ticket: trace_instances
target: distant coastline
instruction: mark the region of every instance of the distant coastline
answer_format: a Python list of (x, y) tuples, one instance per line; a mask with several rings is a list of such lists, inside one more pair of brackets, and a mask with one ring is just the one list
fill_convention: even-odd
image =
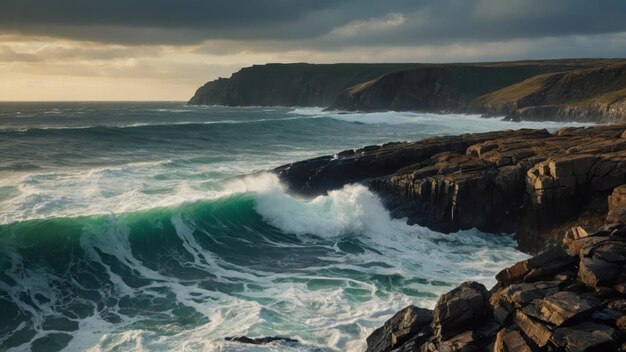
[(508, 120), (563, 121), (610, 123), (626, 121), (626, 59), (569, 59), (565, 60), (542, 60), (459, 64), (278, 64), (256, 65), (242, 69), (228, 78), (220, 78), (201, 86), (187, 104), (194, 105), (255, 106), (323, 106), (333, 110), (372, 112), (377, 111), (408, 111), (482, 114), (486, 116), (505, 116)]

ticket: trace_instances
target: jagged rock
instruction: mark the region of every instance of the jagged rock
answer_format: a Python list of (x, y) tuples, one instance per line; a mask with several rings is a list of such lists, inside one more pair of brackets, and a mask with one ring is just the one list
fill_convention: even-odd
[(575, 226), (577, 227), (573, 227), (565, 233), (563, 240), (563, 244), (567, 247), (568, 247), (575, 241), (589, 236), (589, 234), (587, 230), (579, 226)]
[(536, 299), (542, 299), (549, 295), (553, 294), (559, 291), (562, 281), (541, 281), (541, 282), (529, 283), (513, 284), (504, 288), (500, 291), (492, 296), (491, 300), (494, 304), (503, 300), (519, 308), (527, 305)]
[[(621, 185), (623, 186), (616, 187), (613, 191), (608, 200), (609, 210), (612, 210), (622, 208), (626, 208), (626, 185)], [(626, 134), (626, 130), (624, 133)]]
[(610, 240), (604, 236), (595, 236), (591, 236), (585, 237), (571, 241), (568, 245), (568, 249), (567, 250), (568, 254), (582, 258), (588, 255), (597, 245), (608, 242)]
[(520, 334), (519, 332), (505, 328), (499, 331), (497, 335), (496, 340), (494, 347), (494, 352), (532, 352), (531, 348)]
[(226, 341), (235, 342), (246, 344), (261, 345), (275, 343), (293, 344), (297, 344), (300, 342), (294, 339), (283, 337), (269, 337), (251, 338), (244, 336), (238, 337), (226, 337), (225, 339)]
[(608, 306), (612, 309), (626, 313), (626, 299), (619, 299), (609, 302)]
[(574, 321), (579, 321), (589, 315), (600, 306), (600, 302), (592, 297), (584, 297), (576, 293), (564, 291), (560, 291), (542, 299), (535, 300), (533, 304), (539, 312), (539, 318), (544, 321), (552, 324), (558, 326)]
[[(492, 289), (491, 297), (479, 284), (468, 282), (440, 297), (433, 314), (434, 336), (414, 335), (405, 338), (407, 342), (397, 347), (396, 352), (420, 351), (425, 352), (458, 351), (504, 351), (565, 352), (569, 351), (590, 352), (616, 351), (626, 346), (626, 300), (623, 288), (626, 275), (623, 270), (626, 259), (626, 225), (609, 225), (595, 232), (578, 228), (572, 229), (563, 241), (575, 255), (569, 256), (561, 250), (553, 250), (518, 263), (498, 274), (499, 283)], [(559, 268), (549, 271), (553, 275), (542, 275), (534, 277), (532, 282), (525, 282), (527, 275), (536, 268)], [(607, 269), (606, 264), (620, 268), (618, 275)], [(561, 260), (570, 261), (567, 265), (553, 265)], [(572, 269), (578, 266), (579, 270), (578, 277)], [(484, 304), (489, 297), (489, 304)]]
[(545, 347), (552, 336), (552, 332), (550, 328), (545, 324), (536, 319), (530, 317), (519, 310), (517, 310), (514, 319), (515, 324), (523, 331), (525, 335), (531, 339), (534, 343), (540, 347)]
[(583, 258), (580, 262), (580, 268), (578, 274), (578, 280), (591, 288), (595, 289), (599, 286), (611, 286), (617, 283), (616, 281), (623, 268), (619, 265), (611, 263), (596, 257), (591, 258)]
[(585, 322), (569, 327), (564, 327), (556, 329), (551, 340), (555, 345), (561, 348), (565, 351), (572, 352), (611, 351), (617, 348), (613, 336), (615, 331), (608, 326), (589, 322)]
[(626, 223), (626, 207), (615, 209), (609, 211), (606, 218), (606, 222), (609, 223)]
[(475, 340), (472, 331), (466, 331), (439, 343), (437, 347), (436, 351), (441, 352), (470, 352), (479, 351), (478, 347), (475, 346)]
[(623, 315), (621, 316), (615, 320), (615, 326), (619, 329), (624, 332), (626, 332), (626, 315)]
[(460, 286), (453, 290), (441, 296), (438, 301), (433, 312), (433, 325), (435, 332), (435, 336), (442, 340), (445, 340), (480, 323), (484, 318), (490, 314), (489, 307), (489, 295), (484, 285), (474, 282), (465, 282)]
[(624, 313), (619, 311), (608, 308), (597, 311), (592, 314), (591, 320), (595, 322), (601, 323), (607, 325), (613, 325), (617, 326), (617, 322), (620, 318), (624, 316)]
[(433, 317), (432, 311), (414, 306), (408, 306), (396, 314), (384, 324), (384, 326), (374, 331), (367, 339), (367, 352), (383, 352), (390, 351), (400, 346), (410, 340), (414, 341), (417, 346), (427, 340), (432, 334), (432, 329), (430, 325)]
[(481, 340), (493, 340), (496, 336), (501, 327), (501, 325), (494, 319), (487, 319), (476, 327), (474, 329), (474, 333), (476, 337)]
[(503, 270), (496, 275), (496, 279), (502, 284), (518, 283), (522, 281), (529, 282), (535, 281), (566, 270), (572, 268), (575, 263), (575, 259), (568, 255), (562, 247), (554, 247), (539, 255), (517, 263), (511, 267)]

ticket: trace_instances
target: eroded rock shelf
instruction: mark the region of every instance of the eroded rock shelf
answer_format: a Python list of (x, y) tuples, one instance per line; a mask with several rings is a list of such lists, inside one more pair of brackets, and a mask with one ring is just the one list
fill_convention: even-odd
[(394, 216), (443, 232), (454, 232), (459, 230), (473, 228), (492, 233), (515, 233), (521, 249), (531, 253), (538, 253), (560, 242), (562, 233), (574, 225), (596, 228), (602, 225), (608, 211), (607, 197), (617, 187), (626, 183), (626, 125), (609, 125), (583, 128), (565, 128), (552, 133), (545, 130), (525, 129), (429, 138), (417, 142), (395, 143), (344, 151), (334, 156), (326, 156), (278, 167), (275, 171), (292, 192), (308, 196), (321, 194), (349, 183), (360, 182), (366, 184), (381, 197)]
[(496, 277), (498, 284), (490, 290), (478, 282), (467, 282), (440, 297), (433, 310), (410, 306), (397, 313), (367, 338), (367, 352), (453, 352), (468, 351), (523, 352), (566, 351), (587, 352), (626, 351), (626, 125), (609, 125), (581, 128), (565, 128), (552, 133), (545, 130), (517, 130), (430, 138), (415, 142), (371, 146), (283, 166), (274, 170), (293, 192), (310, 197), (355, 182), (366, 184), (383, 199), (393, 215), (440, 231), (449, 232), (475, 227), (486, 232), (515, 232), (521, 249), (538, 255), (501, 271)]

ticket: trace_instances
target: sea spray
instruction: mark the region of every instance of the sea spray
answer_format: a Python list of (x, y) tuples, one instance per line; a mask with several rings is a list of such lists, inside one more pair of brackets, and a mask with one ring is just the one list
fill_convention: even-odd
[[(195, 107), (161, 103), (129, 104), (70, 104), (59, 106), (0, 104), (0, 153), (0, 310), (0, 350), (24, 351), (36, 346), (57, 344), (71, 351), (114, 351), (131, 350), (270, 351), (279, 347), (251, 347), (225, 342), (225, 335), (288, 336), (303, 341), (298, 351), (362, 351), (367, 334), (408, 303), (431, 308), (438, 295), (466, 280), (477, 280), (491, 286), (495, 272), (526, 256), (517, 251), (511, 235), (490, 235), (471, 230), (445, 235), (392, 218), (375, 194), (357, 183), (311, 199), (292, 196), (275, 175), (256, 172), (301, 159), (336, 153), (340, 150), (399, 140), (415, 140), (434, 134), (452, 134), (514, 128), (522, 125), (476, 117), (390, 112), (370, 115), (324, 112), (320, 109)], [(523, 127), (560, 127), (556, 124), (528, 123)]]
[[(8, 347), (11, 341), (8, 337), (26, 329), (35, 335), (21, 342), (32, 343), (50, 333), (48, 321), (61, 323), (53, 318), (66, 317), (79, 324), (79, 331), (62, 332), (74, 337), (68, 342), (70, 349), (114, 350), (131, 346), (148, 350), (169, 350), (184, 342), (208, 351), (224, 344), (222, 337), (237, 334), (260, 336), (280, 334), (298, 338), (311, 348), (322, 346), (340, 350), (359, 350), (366, 335), (394, 310), (411, 303), (430, 307), (439, 294), (465, 279), (478, 279), (488, 284), (496, 269), (521, 258), (509, 236), (487, 236), (473, 231), (447, 236), (390, 217), (376, 196), (361, 185), (350, 185), (314, 199), (301, 199), (289, 195), (274, 175), (262, 174), (229, 183), (233, 194), (210, 201), (201, 201), (180, 206), (118, 215), (28, 221), (0, 227), (4, 279), (0, 287), (10, 309), (20, 313), (2, 343)], [(99, 337), (85, 338), (87, 331)], [(471, 265), (478, 261), (484, 266)]]

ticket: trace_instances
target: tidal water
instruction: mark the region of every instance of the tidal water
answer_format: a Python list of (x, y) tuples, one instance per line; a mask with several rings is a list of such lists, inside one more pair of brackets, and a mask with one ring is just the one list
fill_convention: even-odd
[[(272, 174), (237, 177), (294, 161), (367, 145), (420, 139), (428, 136), (531, 127), (554, 129), (565, 126), (557, 123), (514, 123), (474, 116), (390, 112), (363, 114), (324, 112), (321, 108), (197, 107), (176, 103), (0, 103), (0, 351), (361, 351), (365, 345), (365, 337), (398, 310), (409, 304), (432, 308), (438, 296), (466, 280), (477, 280), (491, 287), (494, 273), (526, 256), (516, 250), (511, 235), (492, 235), (473, 230), (446, 235), (390, 217), (378, 198), (362, 185), (351, 185), (310, 200), (291, 196)], [(282, 335), (300, 340), (300, 345), (248, 346), (224, 341), (224, 337), (243, 335), (253, 337)]]

